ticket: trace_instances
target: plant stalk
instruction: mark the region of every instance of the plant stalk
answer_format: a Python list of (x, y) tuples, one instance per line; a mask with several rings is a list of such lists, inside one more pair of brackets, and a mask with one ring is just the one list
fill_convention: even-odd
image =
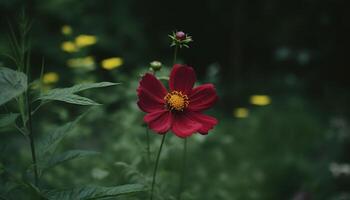
[(27, 126), (28, 132), (28, 136), (29, 136), (31, 152), (33, 165), (34, 173), (34, 183), (37, 188), (38, 186), (38, 181), (39, 181), (37, 165), (36, 153), (34, 137), (34, 134), (32, 126), (32, 112), (31, 105), (28, 92), (26, 92), (27, 109), (28, 117), (28, 123), (27, 121), (28, 127)]
[(154, 186), (155, 186), (157, 171), (159, 163), (159, 161), (161, 153), (165, 139), (167, 134), (165, 133), (162, 138), (161, 144), (158, 152), (155, 165), (153, 173), (152, 183), (151, 188), (150, 200), (153, 200)]
[(180, 182), (178, 196), (178, 200), (181, 200), (181, 197), (183, 190), (185, 182), (186, 171), (187, 163), (187, 138), (185, 138), (184, 141), (183, 146), (184, 144), (183, 149), (183, 155), (182, 160), (183, 158), (182, 165), (183, 163), (182, 169)]
[(177, 59), (178, 47), (178, 45), (175, 45), (174, 54), (173, 64), (175, 64)]
[(147, 147), (147, 152), (148, 166), (151, 160), (150, 144), (150, 141), (149, 130), (147, 126), (146, 127), (146, 133)]

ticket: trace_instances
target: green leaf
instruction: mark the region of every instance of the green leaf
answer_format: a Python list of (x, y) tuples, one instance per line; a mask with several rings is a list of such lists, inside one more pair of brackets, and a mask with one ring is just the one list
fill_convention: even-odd
[(70, 150), (58, 155), (55, 155), (51, 157), (46, 161), (43, 161), (38, 165), (40, 170), (45, 170), (53, 167), (68, 161), (85, 157), (92, 156), (99, 154), (100, 153), (95, 151), (79, 150)]
[(42, 99), (45, 100), (54, 100), (61, 101), (73, 104), (84, 105), (99, 105), (101, 104), (97, 103), (94, 101), (85, 97), (80, 96), (75, 94), (67, 94), (65, 95), (61, 95), (63, 96), (58, 95), (54, 97), (52, 96), (48, 98), (44, 96)]
[(63, 101), (69, 103), (81, 105), (99, 105), (99, 104), (90, 99), (74, 94), (76, 93), (85, 90), (94, 88), (98, 88), (116, 85), (120, 84), (118, 83), (105, 82), (101, 82), (99, 83), (89, 83), (79, 84), (72, 87), (66, 88), (59, 88), (51, 90), (45, 94), (41, 95), (38, 99), (45, 100), (52, 100)]
[(13, 124), (19, 115), (18, 113), (11, 113), (9, 114), (0, 114), (0, 128), (8, 126)]
[(48, 134), (41, 140), (39, 140), (38, 145), (38, 151), (39, 159), (41, 159), (41, 157), (47, 153), (51, 153), (55, 150), (57, 146), (62, 140), (68, 132), (72, 130), (73, 128), (77, 123), (84, 115), (84, 114), (80, 116), (75, 120), (55, 129), (53, 133), (49, 134)]
[(96, 88), (106, 87), (111, 86), (117, 85), (120, 83), (104, 82), (101, 82), (97, 83), (87, 83), (79, 84), (69, 88), (67, 88), (63, 89), (70, 93), (74, 93), (89, 89)]
[[(2, 167), (0, 162), (0, 168), (2, 171), (1, 177), (1, 181), (4, 181), (6, 187), (0, 188), (0, 193), (3, 192), (3, 194), (9, 194), (15, 192), (19, 192), (19, 191), (34, 195), (39, 199), (43, 199), (44, 198), (40, 192), (39, 188), (38, 188), (32, 184), (32, 183), (21, 178), (19, 174), (17, 173), (12, 172), (12, 170), (6, 169), (3, 165)], [(9, 198), (12, 199), (14, 198)]]
[(24, 73), (15, 71), (11, 69), (2, 67), (0, 67), (0, 105), (1, 105), (7, 102), (16, 97), (25, 91), (26, 91), (27, 87), (27, 77)]
[(73, 200), (71, 199), (78, 200), (92, 200), (101, 199), (120, 196), (125, 195), (132, 194), (145, 191), (145, 187), (143, 185), (137, 184), (126, 184), (128, 185), (124, 185), (113, 187), (90, 186), (87, 186), (70, 189), (56, 190), (52, 190), (44, 192), (43, 196), (44, 196), (50, 200)]

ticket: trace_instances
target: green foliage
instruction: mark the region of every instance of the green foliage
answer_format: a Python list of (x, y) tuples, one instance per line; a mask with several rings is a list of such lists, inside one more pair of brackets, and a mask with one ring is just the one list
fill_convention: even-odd
[(82, 115), (75, 120), (57, 128), (51, 133), (50, 134), (46, 134), (44, 138), (38, 141), (38, 150), (39, 158), (43, 158), (45, 156), (50, 156), (55, 151), (57, 146), (63, 139), (74, 127), (82, 117), (84, 115)]
[(15, 173), (7, 169), (0, 164), (0, 172), (1, 181), (5, 181), (7, 183), (1, 187), (0, 188), (0, 197), (1, 197), (7, 200), (8, 199), (16, 199), (13, 194), (17, 194), (19, 190), (20, 191), (18, 196), (24, 198), (29, 199), (27, 198), (32, 199), (29, 197), (32, 197), (36, 199), (42, 197), (43, 197), (40, 192), (39, 188), (35, 186), (30, 182), (26, 180), (22, 179)]
[(0, 114), (0, 128), (8, 126), (15, 123), (16, 120), (19, 115), (18, 113), (11, 113), (7, 114)]
[(51, 90), (44, 94), (39, 97), (38, 99), (43, 100), (51, 100), (62, 101), (73, 104), (84, 105), (100, 105), (92, 100), (75, 94), (76, 93), (85, 90), (94, 88), (98, 88), (110, 86), (118, 85), (118, 83), (105, 82), (102, 82), (98, 83), (89, 83), (79, 84), (72, 87), (66, 88), (59, 88)]
[(89, 186), (85, 186), (72, 189), (56, 190), (51, 190), (44, 193), (44, 196), (48, 198), (50, 200), (89, 200), (104, 199), (114, 197), (116, 197), (128, 194), (128, 195), (133, 194), (139, 192), (145, 191), (145, 189), (143, 185), (135, 184), (127, 184), (129, 185), (125, 185), (113, 187), (109, 187)]
[(91, 105), (89, 106), (96, 105), (100, 105), (100, 104), (88, 98), (73, 94), (66, 94), (62, 96), (45, 96), (41, 98), (44, 100), (53, 100), (62, 101), (73, 104), (84, 105)]
[(46, 160), (42, 160), (38, 165), (40, 171), (43, 171), (61, 164), (68, 161), (75, 159), (78, 159), (86, 157), (98, 155), (100, 153), (95, 151), (81, 150), (70, 150), (68, 151), (67, 151), (57, 155), (53, 155)]
[(13, 70), (8, 68), (0, 67), (0, 105), (1, 105), (7, 102), (23, 93), (27, 88), (27, 77), (24, 73), (16, 71)]

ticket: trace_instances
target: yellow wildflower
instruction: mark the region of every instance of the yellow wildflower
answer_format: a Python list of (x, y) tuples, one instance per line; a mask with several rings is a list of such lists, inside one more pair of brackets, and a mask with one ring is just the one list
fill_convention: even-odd
[(67, 25), (63, 25), (65, 26), (62, 26), (61, 31), (63, 35), (71, 35), (73, 31), (71, 26)]
[(112, 69), (120, 67), (123, 63), (123, 59), (119, 57), (114, 57), (110, 58), (102, 60), (101, 64), (104, 69), (108, 70), (112, 70)]
[(93, 57), (91, 56), (86, 56), (88, 57), (74, 58), (70, 59), (67, 61), (67, 65), (70, 67), (75, 68), (81, 68), (89, 70), (91, 70), (95, 69), (95, 62)]
[(271, 100), (269, 96), (267, 95), (252, 95), (250, 98), (250, 103), (254, 105), (261, 106), (265, 106), (270, 104), (271, 102)]
[(79, 50), (75, 44), (76, 43), (74, 43), (70, 41), (66, 41), (62, 43), (61, 48), (63, 51), (70, 53), (77, 52)]
[(239, 107), (239, 108), (234, 109), (233, 114), (236, 118), (244, 118), (248, 117), (249, 113), (249, 110), (248, 109), (243, 107)]
[(97, 37), (92, 35), (86, 35), (82, 34), (84, 35), (80, 35), (75, 38), (75, 42), (76, 46), (81, 47), (89, 46), (95, 44), (97, 41)]
[(49, 73), (45, 73), (43, 76), (43, 80), (42, 80), (44, 84), (49, 84), (56, 83), (59, 79), (59, 75), (55, 72), (47, 72)]

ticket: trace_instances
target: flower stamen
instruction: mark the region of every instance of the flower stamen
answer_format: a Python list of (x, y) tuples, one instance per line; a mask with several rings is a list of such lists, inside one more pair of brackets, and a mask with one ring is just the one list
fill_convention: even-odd
[(171, 91), (173, 92), (169, 92), (164, 98), (164, 99), (166, 102), (167, 108), (172, 111), (183, 111), (189, 104), (189, 100), (188, 96), (184, 94), (180, 91)]

